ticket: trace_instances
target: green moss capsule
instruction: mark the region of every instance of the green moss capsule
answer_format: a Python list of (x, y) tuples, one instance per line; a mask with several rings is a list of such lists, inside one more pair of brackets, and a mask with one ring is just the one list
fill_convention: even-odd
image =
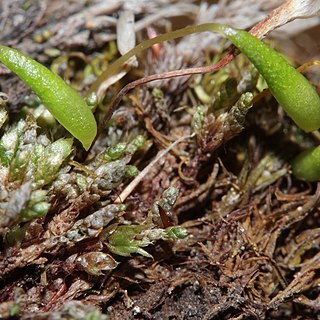
[(318, 146), (305, 151), (300, 154), (293, 160), (292, 165), (292, 171), (296, 178), (307, 181), (318, 181), (320, 178), (320, 146)]
[(241, 52), (245, 54), (262, 75), (266, 81), (270, 90), (279, 103), (300, 128), (308, 132), (316, 130), (320, 127), (320, 99), (317, 93), (307, 79), (288, 63), (282, 56), (259, 40), (245, 31), (231, 28), (227, 26), (220, 25), (213, 27), (213, 31), (218, 31), (224, 34)]
[(47, 108), (58, 121), (76, 138), (80, 141), (87, 151), (90, 147), (97, 133), (97, 127), (95, 119), (90, 109), (82, 97), (73, 89), (69, 86), (57, 75), (52, 72), (42, 65), (21, 52), (17, 50), (4, 46), (0, 46), (0, 61), (21, 78), (39, 97)]

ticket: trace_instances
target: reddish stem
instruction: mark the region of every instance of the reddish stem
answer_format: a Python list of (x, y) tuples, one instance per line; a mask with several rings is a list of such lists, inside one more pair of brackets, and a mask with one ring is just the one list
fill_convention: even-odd
[(216, 64), (204, 67), (198, 67), (180, 70), (172, 71), (160, 74), (154, 74), (131, 82), (121, 89), (117, 95), (111, 103), (107, 112), (102, 122), (99, 126), (97, 137), (105, 127), (112, 116), (116, 108), (122, 99), (127, 93), (129, 91), (140, 85), (153, 81), (160, 80), (189, 75), (200, 74), (205, 74), (214, 72), (225, 66), (227, 64), (233, 59), (235, 55), (234, 50), (232, 50)]

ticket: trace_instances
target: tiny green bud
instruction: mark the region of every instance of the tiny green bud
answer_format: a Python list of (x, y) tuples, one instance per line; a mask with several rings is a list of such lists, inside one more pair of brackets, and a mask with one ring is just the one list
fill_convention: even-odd
[(80, 189), (84, 189), (87, 183), (87, 182), (84, 176), (80, 175), (77, 175), (76, 182)]
[(195, 132), (199, 132), (200, 131), (202, 127), (202, 123), (204, 119), (204, 111), (202, 107), (198, 106), (195, 111), (194, 115), (193, 116), (192, 123), (192, 127)]
[(139, 149), (143, 148), (144, 144), (145, 144), (146, 140), (143, 135), (139, 135), (133, 139), (130, 143), (130, 145), (132, 145), (136, 147), (138, 149)]
[(21, 213), (21, 217), (22, 221), (26, 221), (43, 216), (47, 213), (50, 208), (50, 204), (46, 202), (41, 202), (32, 206), (32, 208), (26, 210)]
[(169, 187), (169, 188), (165, 190), (162, 194), (161, 198), (158, 202), (158, 204), (161, 208), (167, 212), (171, 211), (172, 208), (177, 199), (179, 193), (179, 189), (175, 187)]
[(152, 95), (156, 98), (160, 98), (161, 100), (164, 96), (164, 95), (163, 91), (157, 88), (155, 88), (152, 90)]
[(61, 55), (61, 51), (59, 49), (53, 48), (48, 48), (44, 50), (44, 53), (48, 56), (52, 58), (53, 58), (57, 57)]
[(41, 34), (43, 42), (44, 41), (45, 41), (49, 40), (52, 36), (53, 35), (51, 31), (47, 29), (46, 29), (44, 30), (43, 30)]
[(125, 173), (126, 177), (130, 177), (129, 178), (137, 176), (139, 174), (139, 170), (134, 166), (132, 165), (128, 165), (127, 167), (126, 165), (126, 169)]
[(43, 201), (47, 193), (47, 191), (43, 190), (36, 190), (32, 192), (30, 198), (30, 202), (33, 203), (38, 203)]
[(125, 143), (119, 143), (114, 146), (111, 146), (106, 149), (104, 153), (104, 158), (108, 161), (112, 161), (117, 160), (122, 157), (126, 150), (127, 146), (127, 144)]
[(86, 102), (89, 107), (96, 107), (98, 103), (98, 97), (96, 93), (94, 92), (93, 92), (89, 94), (85, 99)]
[(188, 234), (188, 231), (184, 228), (180, 226), (173, 226), (165, 229), (164, 234), (168, 237), (174, 239), (181, 239), (185, 238)]
[(125, 204), (119, 204), (117, 207), (118, 211), (116, 212), (125, 211), (127, 209), (127, 205)]
[(40, 216), (45, 215), (48, 211), (50, 208), (50, 204), (46, 202), (40, 202), (32, 206), (32, 210)]

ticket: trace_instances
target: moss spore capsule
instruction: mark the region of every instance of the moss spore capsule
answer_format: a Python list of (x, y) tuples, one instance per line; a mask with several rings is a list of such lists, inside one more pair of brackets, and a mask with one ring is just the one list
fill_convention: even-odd
[(90, 147), (97, 133), (97, 127), (95, 119), (90, 109), (82, 97), (73, 89), (69, 86), (57, 75), (36, 61), (19, 51), (5, 46), (0, 46), (0, 61), (21, 78), (39, 97), (47, 108), (58, 121), (76, 138), (80, 141), (87, 151)]

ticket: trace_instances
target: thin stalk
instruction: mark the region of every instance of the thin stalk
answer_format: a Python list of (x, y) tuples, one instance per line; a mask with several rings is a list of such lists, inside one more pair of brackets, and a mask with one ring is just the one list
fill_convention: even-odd
[(109, 78), (121, 71), (126, 61), (132, 57), (151, 47), (156, 44), (167, 41), (179, 38), (188, 35), (201, 32), (210, 31), (215, 24), (209, 23), (203, 25), (187, 27), (158, 36), (148, 40), (146, 40), (139, 44), (117, 60), (106, 70), (96, 79), (89, 89), (87, 94), (97, 91), (100, 85)]

